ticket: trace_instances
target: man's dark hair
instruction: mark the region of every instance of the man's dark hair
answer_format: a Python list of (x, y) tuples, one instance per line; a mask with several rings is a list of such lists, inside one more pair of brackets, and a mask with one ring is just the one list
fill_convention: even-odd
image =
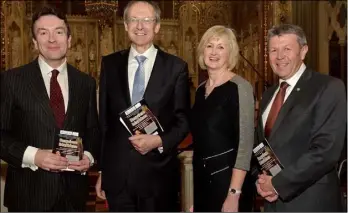
[(43, 7), (38, 10), (38, 11), (33, 14), (32, 19), (32, 24), (31, 29), (33, 38), (36, 39), (36, 36), (34, 31), (34, 27), (35, 23), (40, 17), (48, 15), (52, 15), (57, 17), (62, 20), (64, 20), (64, 22), (67, 28), (67, 35), (69, 38), (70, 34), (70, 27), (65, 14), (64, 14), (56, 9), (52, 7), (46, 6)]
[(307, 41), (306, 36), (302, 28), (299, 26), (292, 24), (282, 24), (274, 26), (268, 31), (268, 44), (270, 40), (270, 39), (275, 36), (279, 36), (287, 34), (293, 34), (297, 36), (297, 40), (301, 48), (302, 47), (306, 45), (307, 45)]

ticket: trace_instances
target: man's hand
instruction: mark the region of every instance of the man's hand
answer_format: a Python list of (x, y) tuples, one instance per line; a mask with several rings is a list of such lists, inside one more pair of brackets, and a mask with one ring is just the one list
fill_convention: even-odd
[(44, 150), (40, 149), (36, 152), (34, 160), (35, 165), (36, 165), (42, 169), (46, 170), (47, 171), (52, 171), (56, 172), (62, 169), (64, 169), (68, 166), (68, 162), (67, 158), (63, 157), (59, 153), (52, 153), (52, 150)]
[(101, 189), (102, 177), (101, 178), (102, 174), (99, 174), (99, 176), (96, 183), (95, 187), (96, 193), (98, 197), (104, 200), (106, 199), (105, 191)]
[(161, 146), (162, 146), (162, 141), (160, 136), (156, 135), (141, 134), (139, 135), (135, 135), (129, 138), (129, 139), (133, 146), (137, 151), (143, 155), (147, 154), (150, 151)]
[(79, 161), (73, 162), (69, 162), (69, 166), (68, 167), (69, 169), (73, 169), (81, 172), (86, 172), (90, 167), (90, 159), (84, 154), (82, 159)]
[(272, 176), (270, 176), (264, 173), (264, 174), (257, 175), (259, 176), (258, 180), (260, 184), (261, 189), (264, 191), (275, 191), (275, 190), (272, 184)]
[(270, 176), (265, 174), (261, 174), (258, 179), (256, 183), (257, 192), (264, 198), (268, 201), (271, 202), (273, 202), (277, 200), (278, 198), (278, 196), (272, 184), (271, 179), (272, 181), (272, 176)]

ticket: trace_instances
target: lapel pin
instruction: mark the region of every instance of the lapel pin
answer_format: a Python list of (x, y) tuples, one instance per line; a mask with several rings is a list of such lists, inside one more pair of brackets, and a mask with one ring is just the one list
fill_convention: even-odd
[(296, 88), (297, 93), (299, 90), (300, 92), (300, 88)]

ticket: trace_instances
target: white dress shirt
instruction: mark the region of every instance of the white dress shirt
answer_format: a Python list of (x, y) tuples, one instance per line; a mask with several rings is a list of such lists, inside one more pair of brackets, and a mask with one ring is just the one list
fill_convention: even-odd
[[(67, 63), (65, 58), (65, 61), (57, 68), (55, 69), (59, 71), (58, 77), (57, 75), (57, 80), (60, 86), (62, 92), (64, 103), (65, 109), (65, 113), (67, 110), (69, 98), (69, 89), (68, 80)], [(38, 62), (44, 82), (49, 99), (50, 97), (50, 81), (52, 74), (52, 70), (55, 70), (51, 66), (47, 64), (41, 56), (38, 57)], [(38, 169), (34, 162), (35, 157), (36, 153), (38, 150), (38, 148), (30, 146), (28, 146), (24, 153), (22, 161), (22, 168), (26, 168), (28, 167), (34, 171)], [(84, 151), (84, 154), (86, 154), (90, 160), (91, 164), (95, 163), (94, 162), (94, 158), (88, 151)]]
[[(284, 99), (284, 104), (285, 102), (294, 88), (299, 79), (305, 70), (307, 68), (303, 62), (302, 64), (297, 72), (290, 78), (285, 81), (289, 84), (289, 85), (286, 90), (285, 96)], [(280, 84), (285, 80), (280, 79), (279, 81), (279, 85), (272, 98), (265, 110), (262, 116), (263, 127), (265, 127), (266, 121), (272, 105), (274, 101), (276, 94), (278, 93)]]
[[(145, 82), (145, 91), (148, 84), (153, 68), (157, 54), (158, 50), (155, 48), (153, 44), (145, 51), (145, 52), (141, 54), (137, 52), (135, 48), (131, 46), (129, 55), (128, 60), (128, 75), (129, 91), (131, 95), (133, 90), (133, 85), (136, 71), (139, 65), (139, 64), (135, 58), (136, 56), (141, 55), (145, 56), (147, 58), (144, 62)], [(164, 152), (163, 151), (163, 147), (162, 146), (157, 148), (160, 153)]]
[(129, 90), (130, 94), (132, 94), (133, 88), (133, 84), (136, 71), (139, 65), (135, 57), (139, 55), (142, 55), (146, 57), (146, 60), (144, 61), (145, 81), (145, 90), (146, 88), (148, 83), (152, 72), (155, 61), (157, 55), (157, 51), (159, 51), (154, 47), (153, 43), (143, 54), (138, 53), (135, 48), (131, 46), (129, 55), (128, 60), (128, 76)]
[[(57, 80), (60, 86), (64, 101), (65, 111), (66, 113), (69, 99), (69, 87), (68, 82), (67, 65), (66, 58), (65, 61), (57, 68), (55, 69), (59, 71), (58, 77), (57, 75)], [(38, 59), (38, 61), (41, 72), (44, 82), (49, 99), (50, 97), (50, 82), (52, 74), (52, 70), (55, 70), (51, 66), (46, 63), (40, 56)]]

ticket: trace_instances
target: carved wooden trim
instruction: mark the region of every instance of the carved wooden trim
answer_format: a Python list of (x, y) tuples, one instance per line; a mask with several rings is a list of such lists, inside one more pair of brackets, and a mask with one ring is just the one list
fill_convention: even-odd
[(1, 15), (0, 20), (1, 28), (0, 32), (1, 42), (1, 49), (0, 47), (1, 55), (1, 69), (0, 71), (4, 71), (6, 68), (6, 60), (7, 46), (6, 44), (7, 40), (5, 39), (6, 31), (5, 24), (6, 20), (5, 11), (5, 6), (6, 2), (4, 1), (1, 2), (1, 6), (0, 15)]
[(277, 25), (283, 23), (291, 23), (292, 21), (292, 1), (274, 1), (272, 2), (273, 6), (273, 24)]

